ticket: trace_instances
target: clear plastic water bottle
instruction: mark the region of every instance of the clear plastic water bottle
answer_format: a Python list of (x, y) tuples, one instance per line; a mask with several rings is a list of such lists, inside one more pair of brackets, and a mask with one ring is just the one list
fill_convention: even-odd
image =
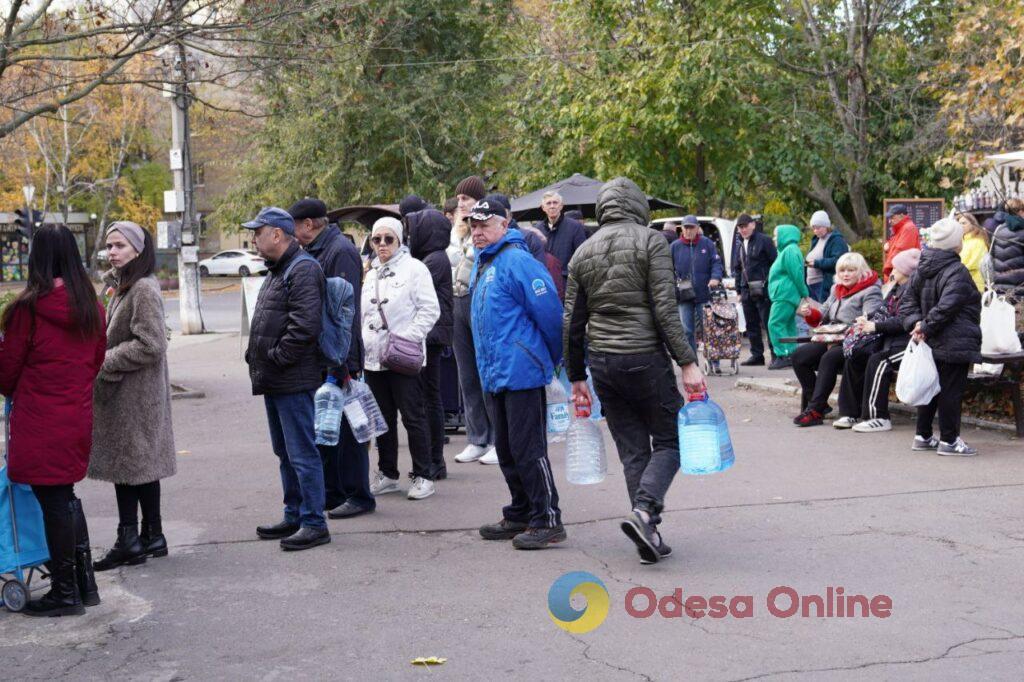
[(356, 440), (363, 443), (368, 442), (373, 438), (387, 432), (388, 428), (384, 418), (370, 388), (363, 382), (349, 381), (344, 392), (344, 403), (343, 412)]
[(326, 381), (315, 393), (315, 429), (316, 445), (334, 446), (338, 443), (340, 435), (341, 416), (344, 399), (344, 395), (335, 378), (329, 375)]
[(570, 416), (568, 402), (568, 395), (557, 378), (553, 378), (546, 388), (547, 418), (547, 430), (550, 442), (559, 442), (564, 439), (570, 424)]
[(607, 458), (603, 438), (599, 427), (591, 419), (591, 406), (589, 402), (583, 402), (576, 406), (575, 418), (568, 430), (566, 438), (566, 474), (569, 484), (586, 485), (600, 483), (605, 479), (607, 472)]
[(689, 401), (679, 410), (677, 420), (680, 454), (680, 467), (683, 474), (698, 475), (716, 473), (727, 469), (734, 464), (734, 453), (724, 412), (706, 393), (689, 395)]
[(591, 373), (588, 367), (587, 372), (587, 385), (593, 400), (590, 419), (594, 421), (600, 421), (604, 418), (600, 400), (596, 391)]

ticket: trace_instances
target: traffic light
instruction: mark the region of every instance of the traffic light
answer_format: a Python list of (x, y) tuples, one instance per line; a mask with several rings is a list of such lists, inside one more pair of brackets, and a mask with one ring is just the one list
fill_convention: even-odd
[(25, 209), (17, 209), (15, 212), (16, 216), (15, 223), (17, 230), (26, 238), (30, 240), (34, 232), (34, 228), (42, 223), (43, 217), (43, 212), (33, 209), (31, 218), (27, 218), (29, 212)]

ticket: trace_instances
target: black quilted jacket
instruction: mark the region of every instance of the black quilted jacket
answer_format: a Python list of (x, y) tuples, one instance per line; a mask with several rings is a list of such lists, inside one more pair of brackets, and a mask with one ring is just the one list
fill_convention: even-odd
[(925, 249), (922, 253), (918, 268), (910, 280), (900, 302), (900, 313), (905, 331), (911, 332), (920, 320), (926, 343), (931, 347), (936, 360), (952, 363), (967, 363), (980, 362), (981, 336), (980, 326), (981, 296), (969, 272), (955, 252), (943, 250)]

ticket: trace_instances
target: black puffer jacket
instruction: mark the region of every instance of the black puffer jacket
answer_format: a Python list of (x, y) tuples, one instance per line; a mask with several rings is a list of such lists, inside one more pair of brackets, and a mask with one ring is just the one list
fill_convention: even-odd
[(920, 320), (926, 343), (932, 348), (936, 360), (952, 363), (965, 363), (980, 362), (981, 336), (980, 326), (981, 296), (969, 272), (955, 252), (926, 248), (922, 253), (918, 268), (907, 285), (907, 290), (900, 302), (900, 313), (905, 331), (911, 332)]
[(1024, 218), (1014, 215), (1006, 215), (1003, 224), (998, 226), (993, 236), (994, 242), (991, 251), (994, 275), (993, 287), (1000, 293), (1011, 292), (1020, 287), (1024, 287)]
[(352, 326), (352, 339), (346, 364), (349, 373), (354, 374), (362, 370), (363, 352), (361, 336), (361, 324), (360, 305), (362, 274), (362, 261), (355, 245), (341, 233), (337, 225), (330, 225), (312, 242), (304, 249), (319, 262), (325, 277), (342, 277), (353, 287), (355, 310)]
[(431, 274), (440, 309), (440, 317), (427, 336), (426, 341), (427, 345), (442, 346), (451, 346), (453, 337), (453, 287), (451, 263), (446, 253), (450, 243), (451, 223), (441, 212), (435, 209), (428, 209), (407, 215), (405, 219), (409, 237), (409, 249), (412, 256), (425, 264)]
[(301, 251), (297, 240), (287, 250), (280, 260), (268, 264), (269, 274), (260, 291), (250, 327), (250, 336), (245, 358), (248, 364), (254, 395), (298, 393), (317, 389), (322, 382), (323, 376), (317, 341), (321, 328), (322, 297), (324, 292), (324, 277), (320, 266), (309, 260), (297, 264), (289, 275), (287, 283), (282, 277), (290, 261)]
[(905, 348), (909, 340), (909, 335), (903, 327), (903, 321), (899, 314), (902, 297), (907, 293), (909, 281), (902, 284), (894, 284), (884, 298), (881, 306), (869, 319), (875, 323), (877, 333), (881, 335), (881, 350), (889, 351), (896, 348)]

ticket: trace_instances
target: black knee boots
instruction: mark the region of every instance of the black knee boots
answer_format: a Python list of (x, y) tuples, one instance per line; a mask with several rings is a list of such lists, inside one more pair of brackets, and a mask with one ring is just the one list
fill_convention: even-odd
[(103, 559), (93, 564), (95, 571), (106, 571), (124, 565), (136, 565), (146, 562), (146, 555), (138, 533), (138, 527), (133, 524), (122, 524), (118, 526), (117, 540), (114, 546)]
[(24, 612), (26, 616), (51, 617), (81, 615), (85, 613), (85, 608), (82, 603), (76, 578), (75, 563), (76, 544), (75, 537), (75, 524), (70, 506), (59, 505), (64, 509), (53, 511), (44, 506), (45, 533), (51, 557), (47, 567), (51, 575), (51, 588), (42, 598), (30, 601), (26, 606)]
[(70, 503), (75, 530), (76, 543), (75, 556), (75, 568), (76, 580), (83, 605), (88, 607), (98, 605), (100, 601), (94, 573), (88, 529), (80, 499), (75, 499)]

